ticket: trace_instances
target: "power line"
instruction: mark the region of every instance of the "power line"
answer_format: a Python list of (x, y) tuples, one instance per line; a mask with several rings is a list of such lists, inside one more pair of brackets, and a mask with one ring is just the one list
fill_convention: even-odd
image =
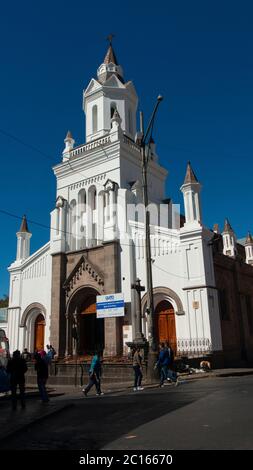
[(2, 129), (0, 129), (0, 133), (14, 140), (20, 144), (40, 154), (44, 157), (48, 159), (48, 160), (55, 161), (52, 157), (48, 155), (44, 152), (37, 148), (31, 145), (10, 133), (9, 133)]

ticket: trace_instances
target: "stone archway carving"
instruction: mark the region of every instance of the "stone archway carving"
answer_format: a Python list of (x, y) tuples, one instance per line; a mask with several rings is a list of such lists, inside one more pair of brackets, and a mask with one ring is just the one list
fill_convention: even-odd
[(101, 286), (95, 286), (91, 284), (86, 284), (84, 285), (79, 287), (75, 289), (67, 299), (66, 306), (66, 314), (69, 315), (70, 313), (69, 309), (73, 299), (82, 291), (86, 291), (87, 294), (90, 290), (90, 292), (95, 293), (98, 295), (103, 295), (104, 293), (103, 287)]
[(20, 323), (20, 327), (25, 327), (27, 322), (27, 319), (31, 311), (37, 310), (39, 312), (37, 313), (42, 313), (42, 314), (46, 320), (46, 310), (44, 306), (41, 304), (36, 302), (31, 304), (28, 306), (27, 306), (22, 315)]
[[(67, 357), (73, 354), (75, 355), (80, 353), (82, 349), (82, 345), (83, 341), (80, 339), (83, 338), (84, 323), (82, 322), (81, 308), (85, 300), (86, 300), (90, 297), (94, 297), (94, 302), (96, 302), (96, 295), (100, 295), (104, 293), (102, 285), (94, 287), (94, 284), (86, 284), (77, 288), (72, 292), (66, 303), (66, 323), (65, 356)], [(95, 318), (96, 320), (96, 313)]]
[[(153, 289), (153, 294), (154, 298), (160, 296), (162, 296), (168, 299), (168, 300), (172, 300), (175, 306), (176, 306), (175, 310), (175, 314), (178, 315), (183, 315), (185, 314), (181, 300), (177, 293), (171, 289), (166, 287), (157, 287)], [(147, 293), (143, 296), (142, 301), (142, 311), (144, 311), (144, 308), (147, 302)]]

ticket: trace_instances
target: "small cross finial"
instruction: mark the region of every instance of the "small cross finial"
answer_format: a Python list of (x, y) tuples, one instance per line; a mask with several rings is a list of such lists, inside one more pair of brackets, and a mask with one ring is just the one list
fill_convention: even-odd
[(106, 39), (109, 41), (110, 45), (112, 44), (112, 39), (116, 36), (113, 34), (109, 34)]

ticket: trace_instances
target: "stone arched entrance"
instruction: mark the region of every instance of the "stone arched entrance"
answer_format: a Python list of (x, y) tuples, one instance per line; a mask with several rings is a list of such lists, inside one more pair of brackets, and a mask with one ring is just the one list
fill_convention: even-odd
[[(180, 298), (176, 292), (171, 289), (166, 287), (160, 286), (153, 289), (154, 304), (154, 308), (155, 312), (162, 316), (160, 318), (155, 315), (155, 340), (157, 344), (164, 341), (169, 341), (173, 342), (174, 349), (176, 353), (177, 342), (176, 329), (176, 319), (178, 316), (185, 315), (182, 302)], [(147, 294), (145, 294), (142, 299), (141, 303), (142, 303), (143, 328), (143, 332), (146, 337), (148, 337), (146, 308), (147, 308)], [(157, 322), (160, 323), (160, 330), (163, 329), (164, 333), (160, 334), (159, 329)], [(170, 332), (166, 333), (169, 328)]]
[(35, 349), (44, 349), (45, 345), (45, 337), (46, 315), (46, 309), (42, 304), (38, 303), (33, 303), (28, 306), (24, 311), (21, 318), (20, 325), (21, 328), (24, 328), (23, 341), (23, 348), (27, 348), (29, 352), (34, 352)]
[(155, 332), (156, 338), (158, 343), (164, 342), (168, 342), (172, 348), (175, 354), (176, 352), (177, 341), (176, 338), (176, 333), (175, 312), (173, 306), (168, 300), (161, 300), (157, 305), (155, 309)]
[(85, 287), (76, 291), (70, 299), (67, 308), (67, 324), (68, 326), (66, 336), (66, 355), (92, 355), (96, 350), (103, 351), (105, 342), (104, 337), (104, 319), (96, 319), (96, 297), (99, 293), (92, 287)]
[(96, 298), (95, 294), (91, 294), (86, 298), (82, 307), (81, 308), (79, 319), (80, 323), (79, 329), (80, 335), (79, 354), (92, 354), (96, 350), (103, 351), (104, 347), (104, 319), (96, 319)]

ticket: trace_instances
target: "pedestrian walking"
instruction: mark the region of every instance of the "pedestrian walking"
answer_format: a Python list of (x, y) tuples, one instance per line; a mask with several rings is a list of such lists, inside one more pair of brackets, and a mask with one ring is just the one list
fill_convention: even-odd
[(133, 367), (135, 375), (134, 376), (134, 386), (133, 390), (136, 391), (140, 391), (144, 389), (141, 385), (142, 380), (143, 376), (142, 369), (142, 357), (140, 351), (141, 351), (139, 347), (135, 347), (133, 351)]
[(169, 359), (167, 371), (167, 377), (166, 377), (168, 381), (171, 381), (177, 386), (179, 383), (177, 375), (177, 373), (175, 370), (174, 356), (174, 352), (169, 343), (170, 342), (165, 342), (165, 349), (167, 350)]
[(87, 386), (82, 390), (85, 396), (87, 397), (88, 393), (93, 386), (95, 385), (96, 389), (97, 394), (95, 395), (100, 396), (105, 394), (101, 391), (101, 376), (102, 368), (101, 366), (102, 362), (101, 357), (99, 352), (96, 352), (93, 357), (89, 371), (89, 381)]
[(159, 344), (160, 350), (157, 363), (156, 364), (156, 368), (157, 366), (160, 370), (160, 382), (159, 386), (162, 387), (164, 386), (164, 381), (167, 380), (168, 374), (168, 368), (170, 360), (170, 358), (168, 350), (165, 346), (165, 342), (164, 344), (163, 342)]
[(22, 358), (19, 350), (14, 351), (11, 359), (9, 359), (7, 366), (7, 372), (10, 376), (10, 381), (12, 401), (12, 409), (16, 411), (17, 405), (17, 388), (19, 387), (21, 406), (24, 410), (25, 406), (25, 374), (27, 371), (27, 366), (26, 361)]
[(46, 361), (44, 355), (44, 359), (41, 355), (41, 354), (37, 353), (35, 356), (35, 369), (37, 373), (37, 382), (40, 395), (41, 399), (43, 403), (48, 403), (49, 399), (46, 388), (46, 385), (48, 377), (48, 365)]

